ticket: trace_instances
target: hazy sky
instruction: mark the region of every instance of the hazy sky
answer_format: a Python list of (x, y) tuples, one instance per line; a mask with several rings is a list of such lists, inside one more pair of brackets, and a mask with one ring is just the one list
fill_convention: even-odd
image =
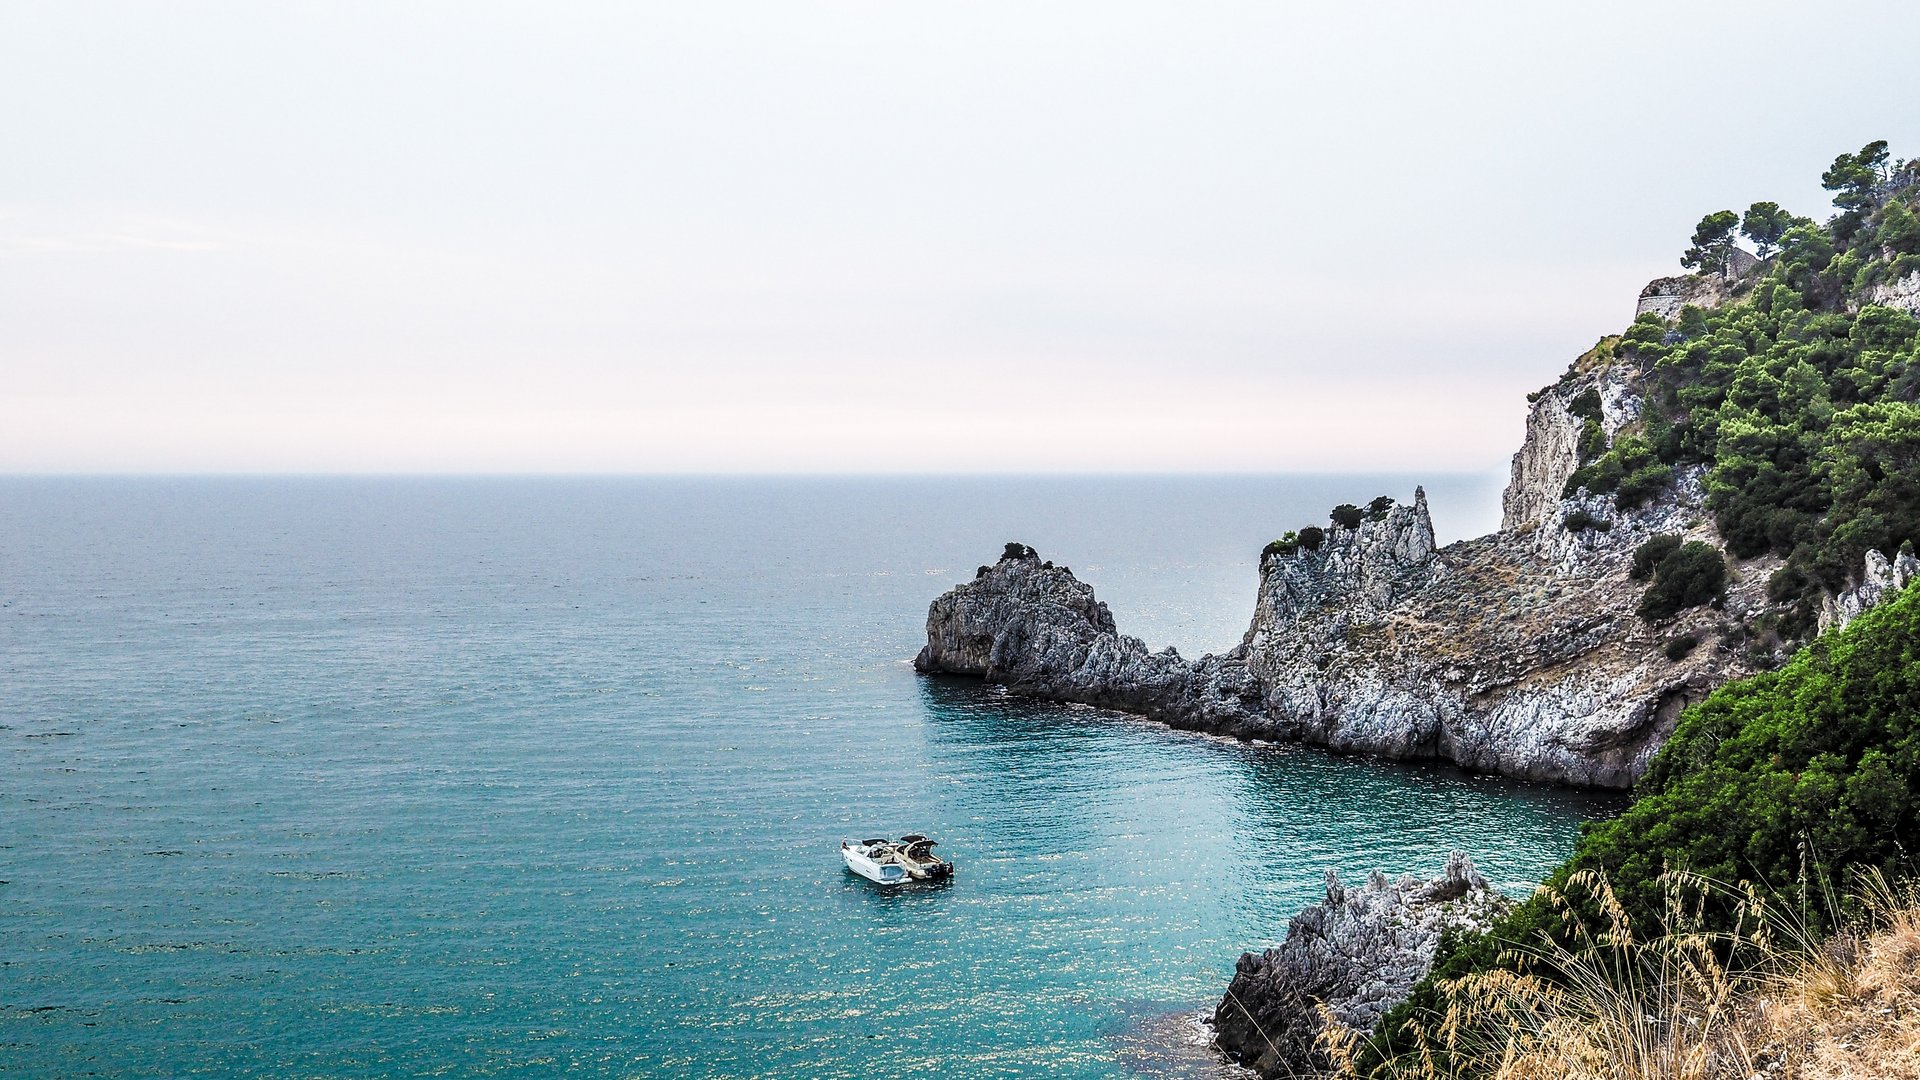
[(1669, 272), (1700, 214), (1765, 198), (1824, 216), (1817, 176), (1837, 153), (1886, 137), (1900, 156), (1920, 155), (1920, 6), (1913, 3), (1355, 4), (1208, 3), (261, 3), (9, 3), (0, 8), (0, 471), (1084, 471), (1479, 469), (1500, 467), (1519, 441), (1525, 392), (1553, 380), (1573, 355), (1629, 320), (1638, 287)]

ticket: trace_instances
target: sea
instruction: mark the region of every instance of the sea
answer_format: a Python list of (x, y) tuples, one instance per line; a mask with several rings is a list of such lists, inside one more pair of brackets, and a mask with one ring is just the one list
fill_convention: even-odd
[[(1217, 1000), (1241, 953), (1280, 943), (1293, 913), (1324, 895), (1326, 872), (1433, 875), (1453, 846), (1518, 895), (1571, 850), (1580, 822), (1616, 812), (1618, 799), (1463, 772), (1178, 732), (1139, 718), (1019, 698), (975, 681), (914, 674), (928, 602), (1020, 540), (1093, 585), (1127, 632), (1191, 656), (1236, 645), (1253, 606), (1259, 547), (1343, 502), (1412, 497), (1413, 477), (0, 478), (0, 1075), (30, 1077), (1104, 1077), (1225, 1077), (1197, 1018)], [(884, 890), (844, 870), (839, 840), (930, 833), (958, 869), (951, 883)], [(1425, 477), (1443, 540), (1493, 528), (1498, 477)]]

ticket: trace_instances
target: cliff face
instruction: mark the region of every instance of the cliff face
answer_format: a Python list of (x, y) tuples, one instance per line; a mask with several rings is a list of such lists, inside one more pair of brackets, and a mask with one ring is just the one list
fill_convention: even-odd
[[(1620, 788), (1636, 779), (1684, 706), (1721, 681), (1749, 670), (1739, 642), (1720, 640), (1725, 614), (1703, 606), (1655, 627), (1635, 614), (1646, 583), (1629, 578), (1632, 549), (1658, 533), (1674, 534), (1718, 545), (1697, 471), (1680, 475), (1665, 495), (1630, 513), (1617, 510), (1610, 498), (1563, 493), (1579, 462), (1576, 399), (1592, 391), (1608, 439), (1632, 429), (1641, 416), (1639, 390), (1625, 369), (1601, 364), (1541, 393), (1533, 404), (1504, 498), (1500, 532), (1435, 550), (1425, 496), (1355, 530), (1339, 530), (1320, 552), (1264, 560), (1256, 613), (1244, 646), (1248, 668), (1261, 681), (1275, 733), (1344, 750), (1400, 757), (1437, 757), (1520, 777)], [(1734, 613), (1759, 604), (1773, 561), (1762, 558), (1738, 568), (1725, 607)], [(1683, 657), (1669, 658), (1667, 643), (1692, 635), (1701, 642)], [(1563, 524), (1571, 512), (1584, 511), (1598, 525), (1576, 532)]]
[(1870, 289), (1866, 297), (1868, 303), (1900, 309), (1910, 314), (1920, 316), (1920, 272), (1914, 272), (1896, 280), (1885, 282)]
[[(1492, 535), (1437, 548), (1424, 493), (1350, 527), (1333, 526), (1316, 549), (1298, 545), (1263, 555), (1253, 618), (1241, 644), (1228, 654), (1191, 661), (1119, 634), (1111, 614), (1073, 574), (1020, 549), (932, 604), (918, 670), (980, 676), (1026, 693), (1143, 713), (1177, 726), (1401, 758), (1438, 758), (1523, 778), (1614, 788), (1630, 786), (1671, 731), (1680, 711), (1720, 683), (1753, 671), (1741, 622), (1766, 608), (1765, 583), (1782, 562), (1771, 554), (1735, 564), (1721, 606), (1696, 606), (1655, 624), (1636, 614), (1648, 583), (1630, 578), (1633, 550), (1654, 535), (1667, 534), (1724, 548), (1708, 510), (1702, 465), (1679, 468), (1668, 485), (1635, 510), (1621, 511), (1612, 496), (1564, 490), (1580, 462), (1581, 431), (1591, 417), (1608, 443), (1642, 431), (1643, 395), (1638, 368), (1601, 347), (1582, 357), (1558, 383), (1535, 396), (1503, 499), (1503, 527)], [(1875, 555), (1857, 587), (1827, 601), (1820, 626), (1841, 624), (1920, 572), (1912, 555), (1891, 560)], [(1744, 283), (1713, 277), (1653, 283), (1696, 304), (1722, 301)]]
[[(1424, 492), (1353, 529), (1332, 528), (1319, 550), (1264, 556), (1254, 615), (1241, 645), (1227, 654), (1191, 660), (1119, 634), (1109, 609), (1069, 572), (1021, 548), (932, 604), (917, 670), (979, 676), (1037, 696), (1135, 711), (1181, 727), (1401, 758), (1436, 758), (1525, 778), (1607, 787), (1630, 786), (1684, 707), (1722, 680), (1748, 671), (1740, 646), (1718, 636), (1726, 616), (1706, 606), (1654, 627), (1634, 613), (1646, 585), (1628, 577), (1632, 549), (1662, 531), (1716, 542), (1697, 475), (1683, 475), (1668, 495), (1633, 513), (1620, 513), (1603, 497), (1562, 498), (1560, 489), (1576, 463), (1568, 402), (1589, 387), (1605, 387), (1601, 399), (1616, 430), (1635, 417), (1631, 388), (1602, 370), (1540, 396), (1505, 499), (1506, 527), (1487, 537), (1437, 548)], [(1738, 568), (1726, 607), (1757, 606), (1773, 563), (1763, 558)], [(1607, 530), (1568, 531), (1561, 519), (1576, 507), (1609, 524)], [(1692, 634), (1702, 642), (1678, 660), (1667, 656), (1667, 643)]]

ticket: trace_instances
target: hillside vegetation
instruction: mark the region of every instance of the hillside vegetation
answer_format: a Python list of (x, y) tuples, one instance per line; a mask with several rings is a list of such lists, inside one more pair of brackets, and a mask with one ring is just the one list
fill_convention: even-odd
[(1840, 212), (1824, 224), (1788, 214), (1772, 203), (1756, 203), (1742, 217), (1723, 210), (1704, 218), (1684, 261), (1713, 276), (1733, 268), (1735, 222), (1766, 260), (1737, 285), (1737, 301), (1710, 310), (1688, 306), (1672, 321), (1648, 313), (1586, 360), (1633, 365), (1647, 400), (1641, 421), (1608, 442), (1600, 429), (1598, 397), (1573, 405), (1586, 422), (1579, 445), (1582, 462), (1566, 489), (1612, 495), (1623, 510), (1656, 498), (1680, 466), (1703, 465), (1714, 522), (1730, 553), (1742, 559), (1773, 551), (1788, 561), (1768, 585), (1775, 607), (1754, 630), (1783, 640), (1801, 640), (1813, 630), (1819, 597), (1848, 587), (1871, 548), (1891, 555), (1920, 541), (1920, 318), (1897, 308), (1874, 303), (1878, 289), (1920, 273), (1920, 159), (1895, 163), (1883, 141), (1837, 159), (1822, 179)]
[[(1713, 310), (1685, 307), (1672, 322), (1644, 315), (1619, 339), (1601, 344), (1607, 362), (1636, 364), (1649, 404), (1635, 429), (1581, 441), (1583, 463), (1568, 489), (1611, 494), (1624, 505), (1656, 497), (1680, 466), (1703, 466), (1719, 534), (1736, 557), (1773, 551), (1787, 560), (1768, 588), (1775, 605), (1758, 629), (1787, 642), (1812, 636), (1817, 598), (1847, 586), (1870, 548), (1891, 553), (1920, 538), (1920, 320), (1874, 301), (1880, 287), (1920, 271), (1920, 161), (1896, 162), (1876, 143), (1838, 159), (1824, 177), (1839, 213), (1822, 225), (1767, 204), (1704, 218), (1685, 260), (1710, 275), (1730, 267), (1736, 222), (1767, 260), (1747, 276), (1734, 302)], [(1498, 1032), (1500, 1020), (1462, 1005), (1494, 975), (1566, 989), (1568, 980), (1528, 959), (1618, 946), (1620, 928), (1659, 926), (1675, 912), (1675, 871), (1712, 884), (1687, 900), (1696, 931), (1735, 935), (1755, 903), (1798, 912), (1808, 934), (1825, 933), (1843, 919), (1863, 869), (1897, 882), (1908, 877), (1920, 818), (1920, 585), (1809, 644), (1779, 669), (1723, 686), (1685, 712), (1620, 818), (1588, 826), (1569, 861), (1490, 933), (1444, 942), (1433, 973), (1359, 1051), (1356, 1070), (1373, 1073), (1534, 1075), (1487, 1068), (1459, 1056), (1463, 1022)], [(1704, 555), (1669, 542), (1637, 559), (1660, 585), (1659, 568), (1683, 557), (1699, 564), (1674, 590), (1713, 571)], [(1739, 965), (1738, 950), (1714, 946), (1715, 961)], [(1613, 935), (1582, 936), (1595, 921), (1613, 925)]]

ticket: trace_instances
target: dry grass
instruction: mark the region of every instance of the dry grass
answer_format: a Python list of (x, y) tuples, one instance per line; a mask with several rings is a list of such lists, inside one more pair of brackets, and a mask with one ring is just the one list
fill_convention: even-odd
[(1750, 997), (1743, 1012), (1747, 1040), (1756, 1048), (1763, 1076), (1797, 1080), (1837, 1080), (1872, 1077), (1906, 1080), (1920, 1079), (1920, 904), (1911, 890), (1897, 894), (1876, 877), (1864, 893), (1869, 916), (1864, 923), (1823, 943), (1816, 952), (1803, 956)]
[[(1711, 931), (1703, 927), (1704, 898), (1717, 887), (1682, 874), (1668, 877), (1668, 913), (1661, 926), (1636, 933), (1603, 878), (1577, 875), (1568, 887), (1601, 914), (1596, 926), (1576, 915), (1570, 896), (1553, 897), (1575, 944), (1570, 948), (1544, 942), (1521, 950), (1523, 972), (1497, 971), (1467, 977), (1448, 986), (1449, 1007), (1436, 1029), (1422, 1033), (1421, 1048), (1396, 1060), (1395, 1075), (1420, 1080), (1721, 1080), (1920, 1079), (1920, 898), (1910, 888), (1897, 893), (1877, 876), (1862, 883), (1863, 916), (1823, 942), (1809, 941), (1803, 920), (1771, 908), (1752, 891), (1734, 892), (1732, 923)], [(1335, 1062), (1351, 1061), (1352, 1046), (1335, 1041), (1328, 1049)]]

